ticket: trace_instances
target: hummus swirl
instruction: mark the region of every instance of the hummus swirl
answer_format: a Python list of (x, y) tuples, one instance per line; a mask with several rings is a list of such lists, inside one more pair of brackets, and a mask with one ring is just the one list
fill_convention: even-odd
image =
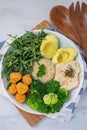
[(62, 63), (63, 64), (57, 64), (56, 67), (56, 71), (55, 78), (54, 79), (60, 82), (61, 86), (62, 87), (68, 90), (71, 90), (78, 87), (79, 85), (79, 81), (81, 69), (79, 63), (78, 62), (73, 60), (73, 61), (70, 62), (66, 64)]

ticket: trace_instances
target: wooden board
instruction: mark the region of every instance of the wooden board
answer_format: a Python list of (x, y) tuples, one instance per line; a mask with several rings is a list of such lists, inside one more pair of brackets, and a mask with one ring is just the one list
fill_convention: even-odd
[(29, 124), (29, 125), (33, 127), (34, 126), (40, 122), (41, 120), (45, 118), (45, 116), (43, 115), (38, 115), (29, 113), (22, 110), (17, 107), (17, 108), (22, 115)]
[[(17, 107), (16, 107), (25, 119), (29, 124), (29, 125), (34, 126), (38, 123), (43, 119), (46, 117), (43, 115), (38, 115), (29, 113), (22, 110)], [(50, 28), (51, 27), (49, 23), (45, 20), (43, 20), (43, 21), (32, 29), (32, 30), (36, 30), (35, 29), (37, 30), (40, 29), (44, 27)]]

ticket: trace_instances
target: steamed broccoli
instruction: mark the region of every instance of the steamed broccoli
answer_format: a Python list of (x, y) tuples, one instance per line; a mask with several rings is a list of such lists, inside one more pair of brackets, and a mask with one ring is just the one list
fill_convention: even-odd
[(50, 80), (50, 81), (46, 83), (46, 92), (49, 93), (54, 93), (58, 91), (60, 87), (60, 85), (58, 81), (54, 80)]
[(58, 92), (58, 99), (63, 103), (67, 101), (69, 97), (69, 91), (64, 88), (60, 88)]
[(42, 101), (38, 96), (39, 95), (34, 94), (36, 93), (32, 94), (31, 93), (27, 95), (26, 99), (26, 103), (30, 108), (34, 110), (38, 110), (38, 109), (40, 105), (41, 107)]
[(41, 98), (39, 98), (39, 96), (35, 94), (30, 94), (32, 93), (28, 94), (26, 99), (26, 103), (31, 109), (36, 110), (39, 112), (45, 113), (49, 114), (50, 113), (58, 112), (62, 106), (59, 100), (57, 103), (56, 103), (49, 106), (50, 105), (45, 104)]
[(33, 94), (29, 93), (26, 98), (26, 103), (31, 109), (36, 110), (40, 112), (49, 113), (51, 112), (51, 108), (43, 102), (43, 101), (37, 94), (33, 93), (31, 93)]
[(50, 111), (52, 111), (50, 106), (45, 104), (42, 100), (42, 103), (39, 107), (37, 111), (44, 113), (48, 113), (46, 114), (53, 113)]
[(45, 95), (44, 94), (43, 100), (45, 104), (49, 105), (56, 104), (58, 101), (58, 95), (54, 93), (50, 93)]
[(37, 80), (33, 80), (32, 84), (30, 86), (31, 93), (35, 93), (40, 97), (42, 98), (46, 92), (46, 89), (44, 85), (41, 81)]
[(55, 104), (51, 105), (51, 113), (59, 112), (63, 104), (59, 99), (58, 102)]
[(30, 86), (30, 90), (31, 90), (29, 94), (27, 96), (26, 100), (26, 104), (32, 109), (40, 112), (49, 114), (50, 113), (54, 113), (60, 111), (61, 108), (64, 103), (68, 100), (69, 94), (68, 90), (64, 89), (65, 88), (60, 88), (60, 85), (58, 81), (50, 80), (50, 81), (46, 83), (42, 83), (41, 81), (37, 80), (34, 79), (31, 85)]

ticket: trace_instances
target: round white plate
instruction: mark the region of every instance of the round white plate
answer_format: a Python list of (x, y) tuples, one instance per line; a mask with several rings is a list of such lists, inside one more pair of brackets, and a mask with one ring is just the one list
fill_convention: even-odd
[[(76, 59), (76, 61), (78, 61), (80, 65), (81, 68), (80, 81), (79, 87), (71, 91), (69, 100), (62, 106), (65, 107), (69, 104), (74, 101), (78, 94), (78, 93), (80, 90), (82, 86), (84, 78), (84, 68), (82, 59), (78, 48), (76, 44), (72, 41), (63, 35), (57, 32), (46, 30), (44, 31), (48, 34), (52, 33), (54, 34), (59, 38), (60, 42), (60, 47), (72, 47), (76, 49), (78, 53), (78, 55)], [(2, 78), (0, 77), (1, 78), (1, 82), (2, 90), (3, 88), (7, 96), (12, 102), (14, 104), (21, 109), (27, 112), (33, 113), (36, 114), (43, 114), (45, 113), (41, 113), (31, 109), (24, 103), (21, 104), (16, 101), (14, 97), (15, 96), (10, 95), (7, 91), (6, 89), (7, 85), (7, 81), (6, 78)], [(9, 47), (8, 45), (7, 47), (7, 42), (11, 42), (11, 40), (7, 41), (4, 45), (4, 46), (2, 50), (1, 50), (3, 53), (4, 54), (8, 51)], [(37, 30), (33, 31), (33, 33), (38, 34), (38, 32), (41, 30)], [(1, 64), (1, 70), (2, 72), (2, 66), (3, 68), (2, 63), (3, 59), (2, 57)], [(1, 74), (0, 72), (0, 76), (1, 76)]]

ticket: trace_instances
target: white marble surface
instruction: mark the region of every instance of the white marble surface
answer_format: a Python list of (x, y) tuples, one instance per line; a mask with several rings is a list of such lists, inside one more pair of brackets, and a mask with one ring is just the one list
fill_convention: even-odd
[[(50, 9), (54, 6), (60, 4), (60, 5), (64, 5), (67, 7), (69, 6), (72, 1), (76, 2), (76, 0), (54, 0), (56, 1), (50, 0), (0, 0), (0, 41), (2, 41), (6, 39), (8, 39), (7, 34), (10, 33), (14, 35), (22, 33), (27, 30), (29, 30), (32, 28), (44, 19), (48, 20), (50, 23), (49, 15)], [(42, 121), (36, 126), (32, 128), (29, 125), (17, 110), (14, 106), (9, 100), (9, 99), (3, 96), (2, 95), (2, 91), (0, 91), (0, 130), (34, 130), (32, 129), (41, 130), (58, 130), (56, 129), (63, 130), (86, 130), (87, 128), (87, 90), (86, 90), (80, 101), (71, 121), (69, 122), (60, 123), (52, 119), (47, 118)], [(84, 1), (87, 3), (87, 0), (83, 0)], [(82, 0), (81, 0), (78, 1), (82, 2)]]

